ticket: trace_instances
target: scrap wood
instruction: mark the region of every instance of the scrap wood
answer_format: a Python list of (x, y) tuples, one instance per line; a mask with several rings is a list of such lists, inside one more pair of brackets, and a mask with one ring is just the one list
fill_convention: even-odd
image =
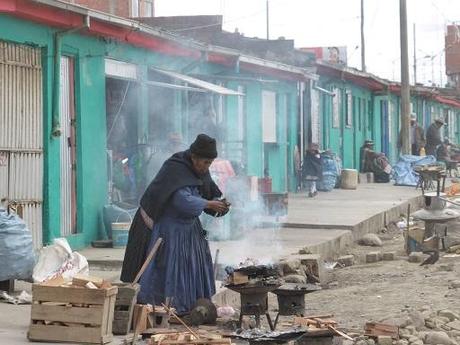
[(172, 308), (170, 308), (164, 304), (162, 304), (163, 308), (168, 312), (170, 316), (172, 316), (178, 321), (192, 334), (198, 339), (200, 339), (199, 335), (193, 331), (190, 327), (185, 324), (181, 318), (176, 315)]
[(92, 283), (96, 288), (100, 288), (102, 285), (104, 280), (102, 278), (89, 276), (90, 275), (84, 275), (76, 274), (72, 279), (72, 285), (74, 286), (87, 287), (88, 283)]
[(45, 286), (61, 286), (65, 284), (66, 283), (61, 274), (50, 279), (43, 281), (45, 282), (40, 283), (40, 285)]
[(161, 238), (162, 237), (158, 238), (143, 264), (132, 283), (130, 284), (133, 286), (138, 283), (142, 275), (146, 269), (149, 264), (155, 256), (159, 248), (162, 243), (163, 239)]
[(354, 341), (354, 339), (346, 334), (346, 333), (343, 332), (330, 325), (329, 324), (328, 329), (329, 329), (335, 333), (345, 338), (346, 339), (353, 341)]
[(399, 339), (399, 327), (397, 326), (382, 323), (368, 322), (365, 326), (365, 335), (371, 337), (377, 337), (381, 335), (387, 336), (391, 336), (394, 339)]
[(231, 342), (229, 338), (225, 339), (220, 335), (214, 334), (210, 334), (209, 332), (201, 330), (202, 331), (197, 331), (205, 336), (204, 337), (197, 339), (194, 335), (187, 331), (185, 332), (177, 332), (179, 331), (171, 332), (159, 333), (151, 336), (151, 345), (156, 345), (179, 344), (212, 344), (216, 345), (219, 344), (223, 344), (227, 345)]
[(294, 324), (309, 327), (313, 326), (315, 328), (326, 328), (330, 325), (335, 326), (338, 324), (335, 320), (328, 318), (333, 316), (331, 315), (318, 315), (320, 316), (306, 317), (295, 317), (294, 320)]

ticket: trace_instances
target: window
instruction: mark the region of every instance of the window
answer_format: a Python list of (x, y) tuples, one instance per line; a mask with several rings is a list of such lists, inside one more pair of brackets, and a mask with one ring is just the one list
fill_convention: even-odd
[(139, 17), (139, 0), (131, 0), (131, 17)]
[(152, 0), (141, 0), (140, 7), (140, 16), (143, 17), (153, 17), (154, 15), (154, 1)]
[(277, 143), (276, 118), (276, 93), (271, 91), (264, 90), (262, 93), (262, 105), (263, 121), (262, 125), (263, 129), (263, 141), (266, 143)]
[(335, 128), (339, 128), (340, 126), (340, 112), (341, 96), (341, 92), (338, 88), (334, 88), (333, 91), (334, 95), (332, 98), (332, 127)]
[(351, 127), (353, 122), (353, 98), (352, 94), (350, 90), (347, 90), (346, 93), (347, 100), (346, 115), (346, 125), (347, 127)]

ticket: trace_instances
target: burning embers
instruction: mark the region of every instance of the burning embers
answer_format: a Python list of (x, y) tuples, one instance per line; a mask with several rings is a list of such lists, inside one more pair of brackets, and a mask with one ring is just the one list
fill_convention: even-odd
[[(320, 287), (310, 284), (285, 284), (280, 277), (276, 267), (267, 265), (255, 265), (252, 261), (250, 265), (241, 267), (234, 269), (228, 266), (226, 270), (228, 277), (226, 286), (230, 289), (239, 293), (241, 302), (241, 311), (239, 321), (239, 327), (241, 327), (242, 320), (244, 315), (251, 315), (255, 317), (256, 323), (256, 327), (260, 328), (260, 316), (265, 315), (271, 330), (275, 329), (278, 319), (280, 315), (287, 316), (293, 315), (300, 316), (304, 316), (305, 306), (305, 294), (319, 290)], [(272, 323), (271, 318), (268, 312), (268, 292), (274, 292), (278, 298), (279, 311), (274, 324)]]

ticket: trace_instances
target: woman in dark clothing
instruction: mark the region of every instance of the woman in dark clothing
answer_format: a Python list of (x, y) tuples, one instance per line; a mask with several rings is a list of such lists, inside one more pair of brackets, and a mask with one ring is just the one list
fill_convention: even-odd
[(132, 281), (143, 263), (147, 252), (161, 236), (163, 243), (157, 255), (147, 268), (140, 279), (141, 289), (138, 297), (139, 303), (159, 304), (169, 300), (180, 314), (188, 313), (198, 298), (209, 298), (215, 293), (215, 289), (211, 255), (205, 233), (198, 217), (203, 211), (215, 215), (224, 215), (228, 210), (227, 204), (214, 199), (221, 197), (221, 192), (211, 178), (208, 170), (217, 153), (215, 140), (201, 133), (187, 151), (175, 154), (165, 162), (156, 177), (150, 184), (140, 202), (141, 206), (138, 211), (131, 227), (120, 280), (127, 282)]
[(304, 157), (304, 160), (302, 168), (302, 175), (306, 182), (306, 187), (309, 197), (313, 197), (317, 195), (316, 182), (322, 178), (322, 169), (321, 160), (319, 152), (319, 148), (318, 144), (311, 143), (308, 148)]

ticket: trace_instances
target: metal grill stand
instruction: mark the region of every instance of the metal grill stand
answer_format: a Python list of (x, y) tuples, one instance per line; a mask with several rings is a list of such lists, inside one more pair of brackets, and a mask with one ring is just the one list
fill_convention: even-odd
[(303, 284), (287, 283), (272, 292), (277, 295), (278, 303), (278, 313), (275, 320), (274, 327), (275, 329), (278, 322), (280, 316), (304, 316), (305, 312), (305, 295), (312, 292), (320, 290), (321, 288), (315, 285), (311, 284)]
[(243, 317), (246, 315), (249, 316), (254, 316), (256, 321), (256, 327), (260, 329), (260, 317), (265, 315), (270, 328), (273, 332), (274, 326), (270, 316), (268, 312), (268, 292), (272, 291), (279, 287), (279, 285), (250, 286), (249, 286), (245, 285), (246, 286), (226, 286), (230, 289), (240, 294), (241, 308), (238, 326), (241, 329)]

